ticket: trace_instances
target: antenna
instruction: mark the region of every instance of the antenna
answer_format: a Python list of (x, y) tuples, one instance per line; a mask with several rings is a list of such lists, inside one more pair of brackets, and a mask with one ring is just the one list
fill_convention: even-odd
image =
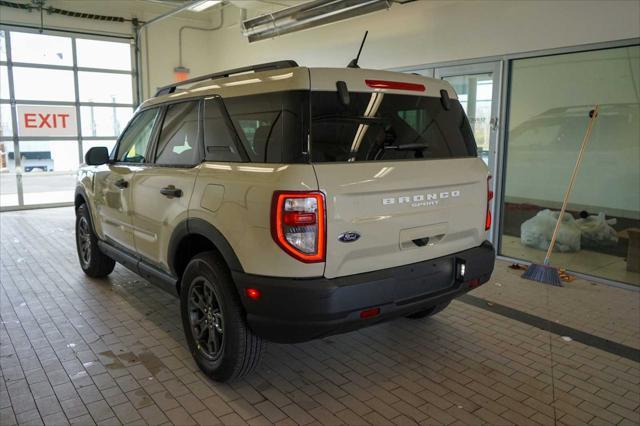
[(351, 60), (347, 66), (349, 68), (360, 68), (358, 65), (358, 61), (364, 45), (368, 34), (368, 29), (365, 33), (358, 52), (357, 56), (352, 61)]

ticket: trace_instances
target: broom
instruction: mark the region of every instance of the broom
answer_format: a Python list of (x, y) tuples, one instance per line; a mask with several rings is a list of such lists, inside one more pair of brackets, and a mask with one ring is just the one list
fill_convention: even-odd
[(523, 278), (556, 286), (561, 286), (561, 281), (559, 275), (558, 269), (550, 266), (550, 257), (554, 248), (565, 211), (568, 203), (569, 197), (574, 185), (578, 170), (582, 161), (585, 150), (591, 135), (593, 125), (598, 115), (599, 105), (596, 104), (593, 110), (589, 112), (589, 121), (585, 135), (581, 145), (578, 157), (571, 176), (567, 190), (564, 195), (563, 202), (547, 252), (542, 265), (532, 263), (522, 275)]

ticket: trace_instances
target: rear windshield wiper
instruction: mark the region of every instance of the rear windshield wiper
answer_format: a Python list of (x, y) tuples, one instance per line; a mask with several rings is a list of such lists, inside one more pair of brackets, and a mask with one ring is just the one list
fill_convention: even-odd
[(429, 148), (428, 144), (412, 143), (408, 143), (404, 144), (397, 144), (383, 145), (383, 149), (387, 150), (408, 151), (423, 151)]

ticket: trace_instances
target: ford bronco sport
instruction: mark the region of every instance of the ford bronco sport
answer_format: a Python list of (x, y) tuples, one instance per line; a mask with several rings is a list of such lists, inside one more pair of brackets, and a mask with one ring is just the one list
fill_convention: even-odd
[(289, 60), (212, 74), (165, 87), (139, 107), (110, 154), (105, 147), (91, 147), (79, 172), (75, 201), (77, 250), (81, 267), (91, 277), (106, 277), (118, 262), (180, 298), (182, 320), (189, 348), (202, 371), (220, 382), (245, 375), (257, 366), (265, 341), (300, 342), (373, 325), (397, 317), (421, 318), (441, 311), (454, 298), (489, 280), (496, 255), (485, 234), (490, 225), (488, 170), (479, 157), (471, 128), (456, 94), (447, 82), (410, 74), (359, 69), (304, 68)]

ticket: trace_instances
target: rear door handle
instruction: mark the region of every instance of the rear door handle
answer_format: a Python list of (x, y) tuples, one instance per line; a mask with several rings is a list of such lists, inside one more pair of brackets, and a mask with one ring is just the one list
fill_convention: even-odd
[(123, 179), (120, 179), (115, 182), (114, 183), (115, 186), (121, 189), (127, 188), (128, 187), (128, 183), (127, 181)]
[(168, 186), (160, 189), (160, 193), (165, 196), (169, 198), (178, 198), (182, 196), (182, 190), (177, 188), (173, 185)]

